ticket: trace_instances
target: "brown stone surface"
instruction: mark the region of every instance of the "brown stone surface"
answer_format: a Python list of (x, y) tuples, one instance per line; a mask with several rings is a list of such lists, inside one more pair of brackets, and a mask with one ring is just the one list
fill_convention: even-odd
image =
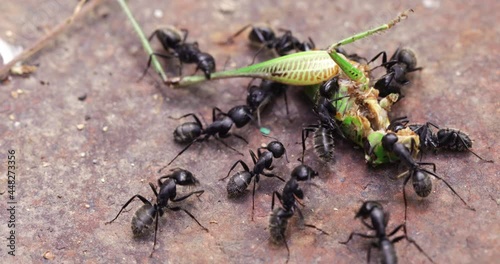
[[(268, 218), (272, 191), (282, 188), (282, 182), (264, 177), (255, 197), (255, 221), (250, 221), (251, 195), (228, 201), (224, 181), (218, 181), (240, 156), (213, 140), (192, 147), (173, 164), (191, 170), (202, 183), (196, 189), (206, 190), (200, 199), (191, 198), (180, 204), (211, 230), (207, 234), (183, 212), (168, 212), (161, 218), (156, 253), (149, 259), (154, 235), (139, 239), (132, 238), (130, 221), (141, 202), (135, 202), (113, 225), (105, 225), (131, 196), (138, 193), (150, 198), (153, 194), (146, 183), (157, 181), (158, 169), (172, 159), (183, 147), (173, 142), (172, 131), (181, 122), (167, 118), (193, 112), (211, 120), (211, 107), (217, 106), (225, 110), (245, 102), (247, 79), (236, 79), (211, 82), (195, 87), (175, 90), (161, 85), (153, 72), (137, 83), (147, 60), (133, 29), (115, 1), (109, 1), (73, 26), (28, 62), (39, 65), (38, 71), (26, 78), (15, 77), (0, 87), (0, 149), (1, 171), (0, 236), (7, 237), (6, 161), (8, 149), (15, 149), (18, 168), (16, 178), (17, 261), (21, 263), (109, 263), (113, 262), (142, 263), (284, 263), (287, 249), (269, 244)], [(312, 38), (318, 47), (325, 47), (335, 41), (392, 19), (398, 12), (411, 7), (416, 11), (409, 19), (388, 32), (347, 46), (347, 50), (370, 58), (383, 49), (390, 53), (400, 46), (413, 48), (424, 71), (412, 73), (412, 85), (405, 90), (406, 97), (393, 108), (392, 116), (408, 115), (415, 122), (431, 121), (468, 132), (474, 140), (474, 150), (482, 156), (496, 160), (494, 164), (482, 162), (470, 153), (441, 152), (424, 158), (436, 163), (437, 170), (476, 211), (469, 211), (441, 181), (433, 180), (434, 190), (427, 199), (418, 199), (409, 185), (409, 233), (437, 263), (491, 263), (500, 258), (498, 137), (500, 132), (498, 95), (499, 89), (499, 30), (495, 13), (500, 7), (497, 1), (458, 4), (453, 1), (424, 0), (410, 6), (398, 1), (284, 1), (272, 5), (264, 1), (156, 1), (129, 1), (131, 9), (146, 32), (167, 24), (189, 29), (189, 41), (198, 41), (201, 48), (214, 55), (219, 68), (249, 64), (255, 51), (247, 45), (246, 34), (236, 39), (235, 44), (223, 47), (217, 44), (247, 23), (268, 22), (274, 27), (290, 29), (301, 39)], [(364, 263), (369, 241), (357, 238), (347, 246), (339, 244), (352, 231), (364, 231), (362, 224), (352, 218), (363, 200), (382, 200), (391, 214), (390, 229), (403, 221), (402, 181), (389, 179), (399, 173), (397, 164), (374, 169), (365, 165), (362, 151), (338, 139), (335, 164), (324, 165), (308, 150), (306, 162), (321, 173), (312, 186), (305, 186), (305, 220), (329, 232), (329, 237), (310, 229), (299, 230), (296, 219), (289, 222), (287, 238), (291, 253), (290, 263)], [(3, 1), (0, 7), (0, 38), (26, 47), (71, 13), (73, 1)], [(286, 116), (283, 100), (279, 99), (263, 116), (263, 123), (272, 129), (272, 135), (284, 141), (291, 163), (277, 160), (274, 172), (287, 178), (300, 153), (300, 126), (316, 122), (308, 104), (298, 88), (289, 89), (290, 116)], [(259, 135), (257, 127), (250, 125), (236, 132), (249, 140), (248, 146), (233, 137), (224, 141), (246, 154), (244, 161), (252, 162), (246, 151), (270, 140)], [(423, 263), (427, 261), (414, 247), (403, 241), (396, 246), (399, 259), (405, 263)], [(1, 245), (0, 255), (7, 255), (6, 240)], [(190, 75), (194, 68), (186, 66), (183, 73)]]

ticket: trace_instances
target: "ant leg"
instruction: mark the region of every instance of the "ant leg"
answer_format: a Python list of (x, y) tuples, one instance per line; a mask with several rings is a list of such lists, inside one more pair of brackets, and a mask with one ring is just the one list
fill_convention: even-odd
[(152, 59), (153, 55), (156, 56), (163, 58), (168, 58), (177, 57), (174, 55), (170, 55), (158, 53), (151, 53), (149, 56), (147, 64), (147, 66), (144, 71), (140, 78), (136, 81), (139, 82), (144, 78), (147, 73), (148, 69), (151, 67)]
[(362, 224), (363, 224), (368, 228), (372, 230), (374, 230), (374, 227), (371, 225), (367, 223), (365, 219), (363, 219), (361, 220)]
[(267, 177), (273, 177), (277, 178), (283, 182), (284, 182), (286, 181), (282, 178), (274, 174), (268, 173), (260, 173), (263, 175)]
[(184, 36), (182, 42), (183, 43), (184, 43), (188, 36), (188, 32), (189, 33), (187, 29), (180, 29), (180, 32), (181, 30), (184, 34)]
[(152, 251), (150, 255), (150, 259), (152, 257), (155, 250), (156, 242), (157, 242), (157, 238), (158, 224), (160, 216), (159, 217), (158, 212), (156, 212), (155, 227), (155, 229), (154, 242)]
[(285, 263), (288, 263), (290, 256), (290, 252), (285, 236), (285, 232), (283, 231), (281, 235), (282, 235), (283, 239), (283, 241), (287, 250), (287, 258)]
[(373, 58), (369, 61), (368, 62), (367, 64), (369, 64), (374, 61), (379, 57), (380, 57), (381, 54), (382, 56), (382, 64), (380, 66), (376, 66), (379, 67), (386, 63), (387, 61), (387, 55), (385, 51), (383, 51), (379, 53)]
[(158, 192), (157, 194), (156, 187), (151, 183), (149, 183), (149, 187), (150, 186), (152, 190), (155, 195), (155, 197), (158, 197)]
[(319, 128), (314, 126), (311, 126), (307, 127), (303, 127), (302, 130), (302, 156), (301, 161), (303, 165), (305, 152), (306, 147), (305, 142), (309, 135), (309, 132), (314, 132), (315, 129), (317, 129)]
[(228, 133), (227, 136), (230, 136), (231, 135), (237, 138), (242, 140), (243, 141), (247, 144), (249, 143), (246, 139), (239, 135), (234, 133)]
[(159, 171), (160, 171), (169, 166), (182, 154), (192, 145), (197, 142), (201, 142), (205, 140), (205, 138), (198, 138), (192, 141), (182, 150), (165, 166), (160, 169)]
[[(396, 132), (395, 130), (397, 126), (399, 126), (406, 127), (409, 122), (407, 116), (403, 116), (396, 118), (392, 120), (387, 128), (389, 130)], [(417, 135), (418, 134), (417, 132), (421, 127), (414, 131)]]
[(305, 227), (308, 227), (316, 229), (316, 230), (321, 232), (322, 233), (326, 235), (328, 235), (330, 234), (325, 231), (319, 228), (314, 225), (310, 224), (304, 224)]
[(197, 118), (196, 114), (192, 113), (187, 113), (189, 114), (186, 114), (177, 118), (175, 117), (169, 116), (170, 119), (179, 120), (186, 117), (191, 116), (194, 118), (196, 123), (202, 128), (203, 128), (202, 124), (198, 117)]
[(255, 54), (253, 58), (251, 63), (250, 64), (250, 65), (254, 64), (255, 60), (258, 55), (259, 54), (263, 51), (261, 50), (264, 50), (267, 45), (265, 42), (264, 45), (260, 48), (259, 49)]
[[(256, 164), (258, 159), (254, 152), (250, 149), (249, 152), (251, 157), (254, 164)], [(259, 156), (260, 158), (260, 152), (258, 149)]]
[(155, 30), (148, 38), (148, 41), (151, 41), (153, 37), (157, 35), (160, 31), (160, 29)]
[(410, 243), (412, 244), (423, 254), (432, 262), (430, 263), (434, 263), (434, 262), (430, 256), (418, 245), (418, 243), (407, 235), (406, 226), (406, 224), (402, 224), (397, 227), (389, 234), (388, 233), (387, 237), (391, 237), (392, 236), (402, 228), (403, 228), (404, 235), (396, 237), (391, 240), (391, 243), (395, 244), (396, 243), (403, 239), (405, 239)]
[(407, 218), (407, 200), (405, 188), (406, 185), (412, 176), (412, 174), (415, 172), (411, 171), (405, 179), (404, 181), (403, 188), (403, 196), (405, 209), (404, 212), (404, 223), (406, 226)]
[(494, 161), (492, 160), (487, 160), (481, 157), (469, 148), (469, 147), (464, 140), (459, 134), (458, 137), (461, 142), (467, 150), (473, 154), (481, 160), (482, 160), (489, 163), (494, 163)]
[(285, 148), (284, 155), (285, 153), (285, 158), (287, 162), (288, 164), (289, 162), (287, 155), (287, 152)]
[[(212, 122), (214, 122), (218, 119), (216, 117), (220, 116), (218, 115), (227, 116), (227, 114), (221, 110), (221, 109), (217, 107), (213, 107), (212, 112)], [(218, 112), (217, 114), (215, 113)]]
[(359, 236), (365, 238), (376, 238), (376, 236), (374, 235), (368, 235), (360, 233), (352, 232), (349, 236), (348, 240), (344, 241), (339, 241), (340, 244), (344, 244), (344, 245), (348, 243), (349, 242), (351, 241), (354, 236)]
[(371, 249), (378, 246), (376, 243), (371, 243), (371, 245), (368, 249), (367, 254), (367, 263), (370, 263), (371, 253)]
[(228, 38), (226, 42), (222, 42), (218, 44), (225, 45), (233, 43), (234, 40), (233, 39), (239, 35), (249, 27), (253, 25), (252, 24), (248, 24), (246, 25), (236, 32), (235, 34)]
[(238, 153), (239, 155), (243, 156), (245, 155), (234, 148), (230, 146), (222, 140), (219, 138), (218, 137), (214, 137), (214, 138), (228, 148)]
[(258, 123), (259, 128), (263, 127), (261, 125), (261, 120), (260, 116), (261, 108), (264, 104), (260, 104), (257, 108), (256, 111)]
[(289, 112), (288, 103), (286, 92), (287, 94), (287, 89), (285, 86), (283, 93), (285, 105), (286, 111), (287, 116), (289, 116)]
[(209, 230), (200, 223), (190, 212), (180, 207), (166, 207), (170, 210), (173, 211), (177, 211), (181, 210), (185, 212), (187, 214), (201, 227), (207, 232), (209, 232)]
[(223, 180), (229, 177), (229, 176), (231, 172), (237, 165), (237, 164), (241, 164), (241, 165), (246, 172), (249, 172), (250, 171), (249, 168), (245, 162), (241, 160), (236, 161), (234, 164), (233, 164), (226, 177), (219, 179), (219, 181)]
[(105, 223), (106, 224), (110, 224), (115, 221), (122, 212), (135, 198), (139, 198), (144, 204), (147, 204), (152, 206), (151, 202), (150, 202), (145, 198), (143, 196), (136, 194), (138, 195), (135, 195), (131, 198), (124, 204), (119, 212), (116, 216), (115, 218), (110, 221)]
[(315, 48), (316, 47), (314, 42), (311, 37), (308, 37), (308, 39), (311, 45), (313, 51)]
[(256, 175), (253, 182), (254, 184), (253, 183), (252, 198), (252, 209), (251, 220), (254, 221), (254, 205), (256, 184), (257, 181), (258, 183), (259, 177), (260, 176)]
[[(396, 233), (402, 228), (404, 227), (405, 237), (406, 235), (406, 224), (400, 224), (400, 225), (393, 229), (387, 236), (387, 237), (391, 237), (392, 236)], [(396, 241), (392, 241), (393, 243)]]
[(437, 171), (436, 170), (436, 165), (434, 163), (422, 162), (417, 163), (420, 165), (431, 165), (433, 168), (433, 172)]
[(389, 86), (394, 79), (395, 73), (396, 72), (392, 71), (391, 72), (384, 75), (379, 78), (380, 79), (384, 78), (385, 76), (389, 76), (389, 78), (387, 82), (385, 82), (385, 85), (384, 89), (390, 88), (389, 87)]
[(201, 190), (199, 191), (192, 192), (186, 195), (179, 198), (171, 199), (172, 202), (178, 202), (183, 200), (189, 197), (194, 194), (196, 194), (198, 198), (200, 196), (204, 193), (204, 190)]
[(438, 179), (444, 182), (451, 191), (467, 206), (469, 210), (476, 211), (475, 208), (474, 208), (466, 203), (464, 199), (454, 190), (448, 182), (434, 173), (427, 170), (422, 169), (423, 171), (432, 175)]
[(283, 203), (282, 198), (280, 193), (276, 191), (273, 192), (272, 201), (272, 205), (271, 210), (275, 209), (274, 208), (275, 200), (275, 195), (282, 206), (283, 206)]
[(423, 70), (423, 67), (418, 67), (413, 69), (407, 70), (408, 73), (411, 72), (422, 70)]

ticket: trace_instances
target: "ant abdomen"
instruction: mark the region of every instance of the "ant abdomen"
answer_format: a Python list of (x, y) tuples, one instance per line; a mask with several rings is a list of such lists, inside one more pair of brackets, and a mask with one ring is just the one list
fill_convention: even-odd
[(194, 122), (188, 122), (180, 125), (174, 130), (173, 134), (175, 142), (183, 144), (189, 143), (200, 136), (202, 132), (202, 129), (199, 124), (198, 124)]
[(381, 241), (379, 246), (382, 253), (381, 256), (381, 263), (398, 263), (395, 248), (392, 242), (388, 239), (384, 239)]
[(144, 204), (143, 206), (138, 209), (132, 219), (131, 224), (132, 231), (135, 237), (136, 236), (142, 236), (146, 234), (151, 231), (150, 227), (152, 226), (155, 216), (156, 207), (155, 209), (155, 207), (149, 204)]
[(316, 153), (321, 160), (325, 162), (329, 162), (333, 160), (334, 156), (334, 144), (333, 131), (330, 129), (321, 126), (315, 130), (313, 139), (314, 145), (314, 149)]
[(227, 189), (228, 197), (233, 198), (239, 197), (242, 196), (250, 183), (252, 179), (252, 176), (250, 172), (244, 171), (240, 171), (232, 176), (229, 180), (227, 184)]
[(472, 147), (472, 141), (468, 135), (460, 131), (455, 129), (445, 128), (446, 129), (441, 129), (437, 132), (437, 136), (439, 147), (450, 150), (455, 151), (466, 151)]
[(269, 224), (270, 238), (271, 242), (278, 245), (282, 244), (285, 240), (285, 233), (287, 226), (288, 222), (288, 218), (287, 218), (282, 215), (284, 212), (283, 208), (277, 207), (272, 212), (270, 216)]
[(420, 170), (416, 170), (413, 175), (412, 178), (412, 184), (415, 191), (418, 196), (422, 197), (426, 197), (431, 193), (432, 189), (432, 182), (429, 176), (424, 172)]

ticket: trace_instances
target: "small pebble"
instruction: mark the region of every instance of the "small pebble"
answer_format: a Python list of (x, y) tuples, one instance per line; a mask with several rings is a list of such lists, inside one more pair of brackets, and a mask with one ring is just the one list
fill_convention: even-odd
[(43, 254), (43, 258), (47, 260), (53, 260), (55, 259), (55, 255), (49, 250), (47, 251)]

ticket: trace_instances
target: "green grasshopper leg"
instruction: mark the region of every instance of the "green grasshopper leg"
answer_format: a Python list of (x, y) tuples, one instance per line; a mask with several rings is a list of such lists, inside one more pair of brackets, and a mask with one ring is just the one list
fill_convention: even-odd
[(399, 14), (396, 18), (392, 20), (388, 23), (369, 30), (365, 31), (344, 39), (336, 43), (331, 45), (327, 50), (327, 52), (330, 56), (337, 64), (348, 77), (352, 80), (358, 82), (362, 84), (367, 84), (368, 80), (364, 73), (358, 69), (354, 66), (342, 56), (338, 54), (335, 50), (337, 47), (355, 42), (356, 41), (367, 37), (377, 33), (391, 28), (402, 20), (407, 18), (408, 14), (414, 10), (410, 9)]

